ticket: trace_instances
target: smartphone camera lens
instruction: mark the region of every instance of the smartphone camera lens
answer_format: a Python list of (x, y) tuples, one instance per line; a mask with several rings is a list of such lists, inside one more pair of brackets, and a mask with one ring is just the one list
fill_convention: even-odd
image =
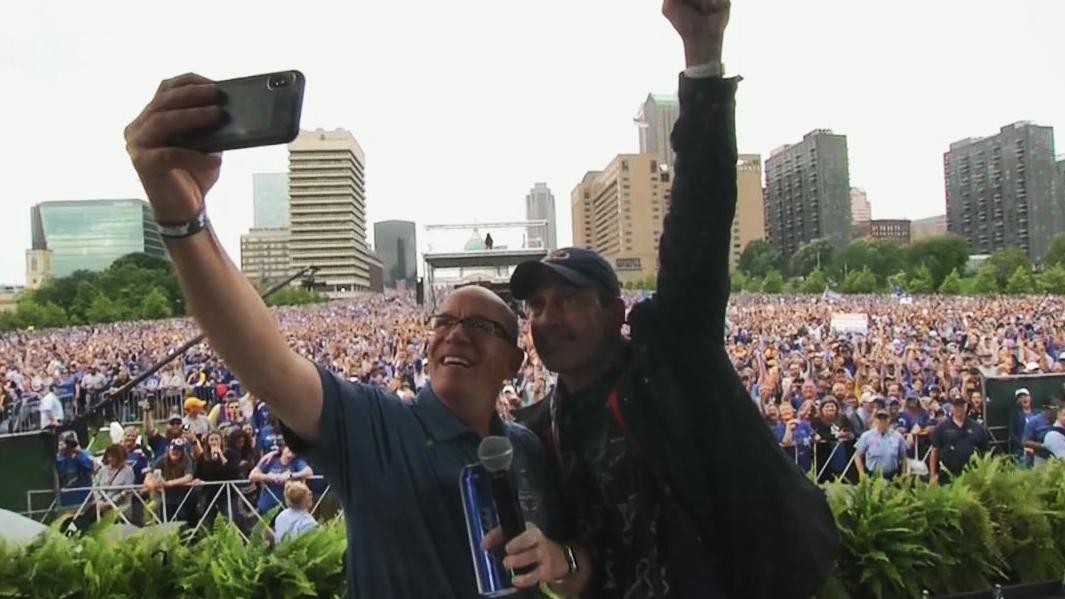
[(287, 87), (289, 84), (289, 80), (288, 76), (284, 75), (276, 75), (269, 78), (268, 83), (268, 89), (275, 90), (281, 88)]

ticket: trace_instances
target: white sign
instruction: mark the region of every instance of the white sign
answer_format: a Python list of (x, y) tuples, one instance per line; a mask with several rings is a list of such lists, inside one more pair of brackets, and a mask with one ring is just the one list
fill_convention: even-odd
[(864, 335), (868, 333), (868, 318), (866, 313), (837, 313), (832, 315), (831, 322), (831, 328), (833, 332), (856, 333)]

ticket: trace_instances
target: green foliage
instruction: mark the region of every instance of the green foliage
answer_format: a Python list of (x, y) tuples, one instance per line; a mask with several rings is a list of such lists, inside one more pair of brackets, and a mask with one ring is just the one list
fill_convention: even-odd
[(753, 277), (763, 278), (771, 270), (780, 269), (782, 260), (779, 250), (765, 240), (752, 240), (744, 249), (739, 258), (738, 269)]
[(1006, 287), (1011, 276), (1019, 269), (1029, 272), (1031, 271), (1031, 265), (1027, 254), (1020, 248), (1016, 246), (1010, 246), (997, 251), (989, 256), (986, 263), (994, 272), (1000, 290)]
[(791, 294), (795, 294), (802, 293), (802, 289), (804, 281), (802, 277), (790, 277), (785, 281), (784, 288), (784, 293)]
[(908, 280), (906, 287), (907, 291), (913, 294), (931, 294), (935, 289), (932, 272), (925, 264), (920, 264)]
[(1054, 237), (1050, 245), (1046, 256), (1044, 260), (1044, 264), (1049, 267), (1055, 265), (1065, 266), (1065, 233), (1060, 233)]
[(959, 236), (946, 235), (916, 242), (907, 247), (902, 253), (902, 261), (912, 273), (919, 266), (923, 264), (928, 268), (932, 276), (932, 288), (937, 288), (951, 271), (956, 269), (961, 273), (967, 264), (970, 252), (968, 242)]
[(302, 305), (325, 302), (328, 298), (324, 295), (315, 291), (301, 287), (290, 286), (279, 290), (266, 299), (266, 303), (271, 306)]
[(784, 287), (784, 281), (780, 272), (776, 270), (770, 270), (766, 275), (761, 286), (761, 292), (769, 294), (777, 294), (782, 292)]
[(860, 270), (849, 272), (841, 285), (841, 289), (844, 293), (853, 294), (865, 294), (874, 293), (878, 287), (875, 275), (870, 271), (868, 267), (865, 267)]
[(994, 269), (985, 264), (980, 269), (973, 281), (971, 289), (974, 294), (996, 294), (1000, 292), (1000, 287), (995, 275)]
[(812, 240), (799, 247), (791, 257), (789, 263), (789, 272), (794, 276), (804, 276), (818, 268), (826, 270), (831, 268), (835, 252), (835, 248), (830, 240), (822, 238)]
[(857, 238), (848, 243), (836, 260), (839, 267), (848, 271), (859, 270), (866, 268), (873, 272), (879, 282), (886, 282), (888, 277), (902, 269), (903, 265), (903, 251), (901, 246), (894, 241), (863, 238)]
[(808, 275), (802, 283), (801, 290), (804, 293), (822, 293), (828, 285), (827, 279), (824, 273), (821, 269), (816, 269)]
[(1065, 267), (1060, 264), (1055, 264), (1048, 267), (1037, 276), (1036, 283), (1039, 290), (1045, 293), (1059, 295), (1065, 295)]
[(730, 273), (730, 287), (732, 292), (739, 292), (744, 290), (748, 283), (748, 277), (741, 271), (736, 271)]
[(68, 276), (49, 281), (40, 289), (29, 293), (19, 305), (16, 318), (0, 321), (0, 328), (41, 328), (79, 324), (111, 322), (128, 319), (149, 319), (164, 318), (185, 313), (179, 283), (167, 261), (141, 253), (133, 253), (119, 258), (102, 272), (77, 271)]
[(1018, 266), (1008, 280), (1006, 286), (1006, 292), (1010, 294), (1030, 294), (1035, 293), (1035, 283), (1031, 275), (1029, 268), (1025, 266)]
[(938, 289), (940, 294), (947, 295), (960, 295), (963, 291), (962, 280), (956, 268), (943, 280)]

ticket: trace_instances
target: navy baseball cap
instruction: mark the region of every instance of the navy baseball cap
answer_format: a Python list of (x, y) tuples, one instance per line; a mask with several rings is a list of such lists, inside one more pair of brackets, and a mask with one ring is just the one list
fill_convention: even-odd
[(576, 287), (585, 288), (599, 288), (613, 297), (620, 297), (620, 286), (616, 275), (609, 262), (596, 252), (581, 248), (563, 248), (551, 252), (540, 261), (530, 261), (520, 264), (515, 270), (510, 280), (511, 291), (517, 300), (526, 300), (540, 288), (552, 273), (560, 277), (566, 282)]

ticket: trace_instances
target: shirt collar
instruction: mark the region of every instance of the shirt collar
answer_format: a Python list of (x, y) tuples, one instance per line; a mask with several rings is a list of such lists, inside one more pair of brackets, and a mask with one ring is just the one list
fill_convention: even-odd
[[(435, 395), (430, 386), (426, 386), (418, 394), (411, 408), (422, 422), (433, 439), (439, 441), (446, 441), (454, 439), (464, 434), (477, 434), (468, 427)], [(493, 412), (490, 424), (490, 431), (493, 435), (506, 436), (506, 428), (502, 420), (497, 413)]]

